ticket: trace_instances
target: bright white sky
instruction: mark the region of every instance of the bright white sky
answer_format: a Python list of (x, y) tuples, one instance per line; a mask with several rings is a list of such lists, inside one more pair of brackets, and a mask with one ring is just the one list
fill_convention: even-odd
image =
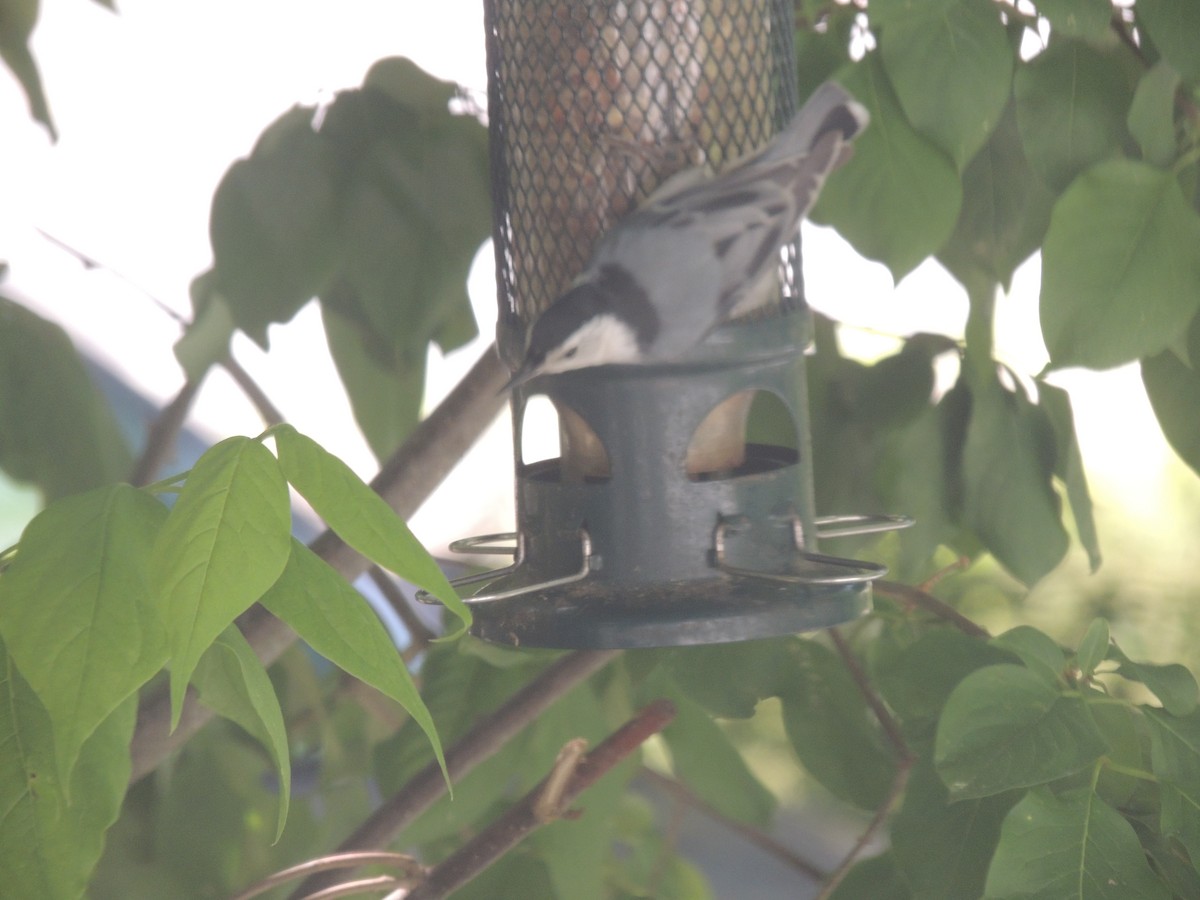
[[(4, 159), (0, 171), (0, 257), (11, 263), (9, 287), (156, 398), (168, 399), (182, 382), (170, 348), (179, 328), (141, 294), (110, 274), (86, 271), (34, 231), (40, 227), (121, 273), (185, 316), (189, 314), (187, 284), (210, 263), (207, 224), (212, 191), (230, 162), (247, 153), (263, 128), (286, 108), (359, 84), (370, 64), (385, 56), (406, 55), (438, 77), (456, 81), (483, 95), (486, 82), (480, 0), (326, 0), (299, 3), (280, 0), (119, 0), (119, 16), (83, 0), (47, 0), (33, 43), (60, 135), (56, 146), (28, 119), (23, 96), (6, 71), (0, 74), (0, 119), (4, 124)], [(806, 283), (812, 304), (842, 320), (886, 335), (933, 329), (960, 337), (966, 313), (965, 296), (939, 267), (927, 264), (894, 289), (887, 271), (860, 258), (831, 232), (805, 226)], [(1169, 458), (1132, 368), (1106, 373), (1069, 373), (1057, 379), (1076, 399), (1083, 452), (1096, 483), (1134, 512), (1154, 516), (1161, 494), (1162, 462)], [(297, 427), (308, 432), (369, 478), (375, 466), (356, 432), (322, 343), (318, 318), (310, 305), (290, 325), (272, 330), (273, 351), (266, 357), (244, 339), (234, 344), (238, 356)], [(504, 418), (412, 523), (417, 534), (435, 549), (457, 536), (511, 528), (511, 452)], [(1000, 354), (1019, 371), (1034, 375), (1046, 361), (1036, 328), (1037, 261), (1018, 273), (1013, 296), (1002, 302), (996, 331)], [(485, 340), (434, 365), (430, 401), (445, 392), (484, 348), (495, 319), (490, 250), (477, 259), (470, 287)], [(231, 385), (214, 376), (197, 404), (196, 419), (215, 436), (261, 430), (254, 413)], [(889, 349), (887, 340), (862, 332), (847, 334), (846, 348), (870, 356)]]

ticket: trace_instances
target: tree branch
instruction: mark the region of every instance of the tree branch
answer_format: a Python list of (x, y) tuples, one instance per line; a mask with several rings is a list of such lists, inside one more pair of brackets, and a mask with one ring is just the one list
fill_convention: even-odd
[(142, 487), (152, 482), (170, 456), (183, 425), (198, 393), (202, 380), (187, 380), (176, 395), (156, 416), (148, 431), (146, 443), (128, 478), (133, 486)]
[(881, 580), (873, 583), (874, 590), (880, 595), (897, 601), (909, 607), (922, 609), (946, 621), (968, 635), (985, 639), (991, 637), (989, 632), (944, 602), (919, 588), (895, 582)]
[[(457, 781), (494, 753), (566, 693), (614, 659), (621, 651), (575, 651), (562, 656), (476, 725), (445, 753), (446, 764), (452, 780)], [(349, 837), (337, 848), (338, 852), (383, 849), (409, 824), (436, 801), (447, 788), (437, 763), (431, 762), (379, 808)], [(332, 882), (319, 875), (304, 883), (293, 896), (300, 896)]]
[(646, 707), (589, 753), (581, 754), (581, 742), (570, 742), (563, 749), (550, 774), (537, 786), (482, 832), (434, 868), (427, 877), (407, 895), (407, 900), (436, 900), (467, 883), (538, 828), (564, 815), (573, 801), (587, 788), (636, 750), (645, 740), (665, 727), (675, 716), (675, 707), (669, 700), (657, 700)]
[[(407, 518), (427, 498), (500, 411), (508, 397), (500, 393), (509, 374), (493, 348), (489, 349), (441, 404), (418, 426), (406, 442), (387, 462), (370, 484), (401, 517)], [(150, 692), (142, 701), (131, 749), (133, 764), (131, 784), (152, 771), (168, 754), (186, 742), (213, 714), (191, 699), (185, 703), (182, 720), (174, 732), (170, 732), (170, 704), (166, 688)], [(266, 666), (273, 662), (294, 642), (296, 633), (257, 604), (240, 617), (237, 624)], [(309, 546), (349, 581), (359, 577), (369, 564), (328, 529)]]

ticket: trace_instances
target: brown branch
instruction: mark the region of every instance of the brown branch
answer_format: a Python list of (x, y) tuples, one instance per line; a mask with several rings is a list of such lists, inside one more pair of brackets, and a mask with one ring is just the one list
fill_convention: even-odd
[(681, 782), (644, 767), (639, 775), (683, 803), (715, 821), (756, 847), (764, 851), (805, 876), (817, 881), (823, 881), (829, 874), (795, 852), (761, 829), (726, 815), (704, 801)]
[(202, 379), (197, 381), (187, 380), (172, 400), (160, 411), (148, 430), (146, 444), (129, 477), (131, 485), (140, 487), (151, 483), (173, 452), (177, 439), (202, 383)]
[(370, 864), (378, 864), (398, 869), (411, 878), (424, 875), (428, 870), (409, 855), (390, 852), (364, 852), (333, 854), (305, 862), (274, 873), (236, 896), (231, 900), (249, 900), (288, 882), (321, 871), (327, 871)]
[[(424, 420), (373, 480), (372, 486), (400, 516), (407, 518), (427, 498), (500, 411), (508, 398), (500, 393), (509, 374), (492, 347), (443, 402)], [(168, 754), (184, 744), (213, 714), (192, 699), (186, 702), (179, 728), (170, 733), (170, 704), (166, 688), (148, 693), (139, 710), (138, 723), (131, 747), (133, 762), (131, 784), (152, 771)], [(257, 604), (239, 618), (239, 626), (266, 666), (273, 662), (295, 641), (294, 631)], [(367, 568), (367, 561), (328, 530), (309, 546), (348, 580), (356, 579)]]
[(635, 751), (645, 740), (665, 727), (675, 716), (675, 706), (668, 700), (657, 700), (646, 707), (589, 753), (581, 756), (577, 754), (579, 745), (573, 742), (566, 746), (550, 775), (482, 832), (434, 868), (426, 879), (408, 894), (407, 900), (436, 900), (467, 883), (546, 822), (563, 816), (578, 795)]
[(920, 608), (948, 622), (970, 636), (987, 639), (991, 636), (988, 631), (957, 611), (946, 603), (918, 588), (900, 583), (880, 580), (873, 583), (874, 591), (880, 595), (897, 601), (911, 608)]
[[(621, 652), (615, 650), (573, 651), (561, 657), (475, 726), (444, 754), (452, 781), (458, 781), (510, 740), (562, 696), (614, 659)], [(385, 848), (409, 824), (436, 801), (447, 789), (437, 763), (430, 763), (378, 809), (349, 837), (338, 848), (339, 852)], [(302, 886), (294, 897), (329, 883), (328, 879), (318, 875)]]
[(815, 900), (828, 900), (853, 866), (864, 849), (883, 825), (894, 806), (904, 791), (915, 759), (911, 757), (905, 760), (900, 760), (887, 795), (867, 826), (838, 866), (825, 882)]
[(256, 410), (266, 426), (276, 425), (284, 422), (285, 418), (263, 390), (242, 366), (235, 360), (231, 354), (227, 354), (218, 364), (227, 372)]
[(902, 761), (911, 759), (912, 753), (896, 721), (870, 682), (869, 678), (838, 628), (831, 627), (828, 632), (844, 664), (855, 682), (858, 689), (882, 727), (898, 759)]

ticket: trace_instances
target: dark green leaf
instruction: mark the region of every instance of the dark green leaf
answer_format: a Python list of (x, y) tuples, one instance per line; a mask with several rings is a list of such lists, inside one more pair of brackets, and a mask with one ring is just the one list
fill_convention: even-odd
[(46, 128), (52, 140), (57, 140), (57, 133), (53, 123), (37, 66), (29, 46), (29, 41), (37, 21), (39, 4), (38, 0), (0, 0), (0, 56), (20, 84), (26, 96), (31, 116)]
[(1170, 64), (1185, 77), (1192, 81), (1200, 81), (1200, 55), (1197, 51), (1197, 37), (1200, 33), (1200, 6), (1191, 0), (1137, 0), (1136, 21), (1139, 26), (1145, 28), (1155, 45)]
[(1200, 859), (1200, 712), (1194, 712), (1181, 718), (1159, 710), (1145, 709), (1145, 714), (1150, 726), (1152, 768), (1155, 774), (1160, 780), (1162, 806), (1161, 829), (1165, 836), (1176, 837), (1185, 845), (1193, 861)]
[(322, 306), (322, 315), (328, 346), (351, 404), (355, 419), (377, 459), (384, 460), (397, 448), (419, 420), (424, 391), (425, 375), (424, 361), (407, 365), (386, 362), (373, 353), (370, 338), (329, 303)]
[(726, 734), (698, 705), (679, 696), (673, 696), (677, 715), (662, 733), (670, 752), (675, 774), (699, 797), (726, 816), (760, 826), (766, 826), (771, 820), (776, 804), (773, 796), (752, 773)]
[(276, 459), (260, 443), (244, 437), (231, 437), (207, 450), (191, 471), (160, 533), (154, 549), (154, 580), (156, 590), (166, 603), (171, 654), (171, 691), (173, 722), (177, 723), (186, 686), (200, 657), (217, 636), (271, 586), (284, 570), (290, 552), (290, 512), (287, 488)]
[(1110, 35), (1110, 21), (1113, 14), (1111, 0), (1039, 0), (1036, 4), (1039, 13), (1049, 19), (1054, 33), (1066, 37), (1077, 37), (1094, 42), (1101, 42)]
[(948, 6), (927, 4), (924, 10), (895, 20), (883, 29), (880, 41), (883, 63), (904, 112), (915, 129), (947, 152), (961, 171), (987, 141), (1009, 99), (1014, 53), (996, 7), (988, 0), (960, 0)]
[(995, 381), (974, 392), (962, 460), (963, 519), (1004, 566), (1028, 585), (1034, 583), (1056, 566), (1065, 554), (1069, 540), (1060, 518), (1060, 503), (1051, 483), (1054, 456), (1053, 436), (1044, 412), (1031, 404), (1022, 393), (1008, 393)]
[(457, 88), (454, 83), (434, 78), (407, 58), (393, 57), (380, 60), (373, 64), (364, 79), (364, 87), (376, 89), (387, 95), (395, 102), (429, 113), (446, 113), (448, 105), (457, 93)]
[(1129, 659), (1113, 641), (1108, 650), (1108, 658), (1119, 663), (1118, 674), (1141, 683), (1156, 695), (1168, 712), (1176, 716), (1190, 716), (1200, 704), (1200, 691), (1195, 678), (1187, 668), (1179, 664), (1160, 665), (1135, 662)]
[(782, 688), (782, 681), (793, 673), (789, 638), (679, 648), (666, 654), (665, 667), (672, 675), (676, 684), (691, 698), (713, 715), (724, 718), (747, 718), (754, 715), (758, 702), (764, 698), (776, 695)]
[(831, 896), (830, 900), (863, 900), (867, 898), (874, 900), (915, 900), (896, 864), (893, 852), (886, 852), (880, 855), (858, 862), (848, 873), (846, 877)]
[(15, 479), (37, 484), (49, 501), (125, 478), (132, 467), (132, 458), (109, 406), (88, 375), (82, 361), (63, 329), (0, 295), (0, 466)]
[(469, 628), (471, 614), (434, 560), (379, 495), (374, 492), (342, 461), (290, 426), (284, 425), (273, 431), (279, 452), (279, 461), (286, 478), (335, 532), (348, 544), (368, 558), (434, 595)]
[(1029, 163), (1054, 192), (1061, 192), (1080, 173), (1094, 164), (1116, 154), (1127, 136), (1125, 121), (1133, 93), (1132, 75), (1117, 51), (1102, 51), (1075, 40), (1055, 40), (1048, 49), (1018, 69), (1014, 81), (1018, 124)]
[(127, 485), (114, 485), (60, 500), (43, 510), (26, 528), (16, 557), (0, 580), (0, 631), (16, 664), (54, 723), (58, 771), (64, 780), (70, 778), (78, 754), (91, 733), (161, 668), (167, 658), (167, 636), (161, 599), (151, 587), (149, 550), (166, 517), (166, 509), (152, 497)]
[(1175, 123), (1176, 95), (1180, 82), (1180, 77), (1177, 71), (1165, 62), (1160, 61), (1141, 77), (1130, 108), (1128, 118), (1128, 127), (1141, 149), (1146, 162), (1165, 168), (1169, 167), (1179, 154)]
[(1169, 900), (1169, 891), (1150, 869), (1130, 823), (1087, 789), (1078, 789), (1056, 796), (1043, 789), (1033, 791), (1012, 809), (1002, 826), (1000, 842), (988, 873), (986, 888), (987, 900), (1096, 900)]
[(1084, 678), (1090, 677), (1094, 672), (1097, 665), (1107, 657), (1110, 640), (1110, 634), (1107, 621), (1097, 617), (1090, 624), (1083, 638), (1080, 642), (1076, 655), (1076, 664)]
[(1101, 564), (1099, 540), (1093, 513), (1093, 506), (1074, 425), (1074, 415), (1067, 391), (1039, 380), (1038, 389), (1041, 408), (1049, 419), (1054, 431), (1056, 453), (1055, 474), (1065, 485), (1079, 539), (1088, 555), (1090, 568), (1094, 573)]
[[(1095, 786), (1096, 792), (1101, 799), (1118, 809), (1126, 808), (1137, 790), (1147, 784), (1128, 772), (1145, 772), (1149, 767), (1149, 747), (1145, 745), (1145, 729), (1139, 708), (1121, 703), (1114, 704), (1102, 695), (1089, 704), (1094, 720), (1104, 736), (1108, 749), (1105, 755), (1106, 761), (1115, 764), (1102, 767)], [(1083, 773), (1084, 777), (1090, 777), (1089, 773)]]
[(992, 797), (951, 802), (947, 791), (928, 761), (922, 761), (914, 769), (907, 784), (903, 804), (892, 825), (892, 847), (896, 865), (915, 895), (923, 900), (957, 900), (961, 898), (982, 896), (986, 873), (1000, 835), (1001, 823), (1019, 797), (1015, 792)]
[(312, 128), (314, 109), (296, 106), (278, 119), (263, 133), (250, 157), (233, 163), (214, 194), (210, 226), (216, 291), (227, 301), (238, 326), (264, 347), (267, 343), (266, 326), (273, 322), (287, 322), (302, 305), (324, 289), (337, 265), (340, 206), (339, 191), (344, 176), (330, 144)]
[(992, 796), (1008, 790), (1042, 784), (1084, 769), (1107, 748), (1081, 697), (1062, 692), (1040, 675), (1016, 664), (985, 667), (967, 676), (948, 698), (938, 728), (935, 755), (936, 769), (956, 800)]
[(912, 129), (901, 108), (876, 52), (839, 75), (839, 80), (870, 112), (871, 124), (855, 144), (854, 158), (830, 178), (813, 213), (814, 221), (835, 226), (864, 256), (884, 262), (898, 280), (941, 247), (952, 232), (963, 194), (952, 160)]
[(1055, 368), (1077, 365), (1103, 369), (1162, 351), (1192, 318), (1200, 304), (1200, 217), (1186, 202), (1173, 175), (1138, 162), (1122, 160), (1101, 164), (1080, 177), (1056, 204), (1044, 245), (1040, 314), (1044, 338)]
[(832, 651), (814, 641), (797, 639), (790, 644), (794, 667), (792, 677), (780, 689), (783, 719), (788, 738), (804, 766), (820, 783), (837, 796), (864, 809), (876, 809), (886, 795), (894, 774), (895, 761), (883, 745), (877, 723), (873, 720), (861, 694), (842, 662)]
[(1061, 680), (1066, 664), (1066, 656), (1060, 646), (1051, 638), (1043, 632), (1030, 626), (1022, 625), (1013, 628), (991, 639), (990, 644), (994, 647), (1006, 650), (1020, 658), (1027, 668), (1036, 673), (1049, 684), (1054, 685)]
[(905, 21), (915, 15), (945, 14), (957, 4), (959, 0), (875, 0), (869, 6), (869, 20), (873, 28), (888, 27)]
[(0, 878), (5, 896), (17, 898), (69, 898), (82, 896), (104, 845), (105, 832), (118, 816), (131, 772), (129, 749), (136, 717), (137, 700), (129, 695), (94, 729), (81, 746), (70, 782), (70, 792), (66, 791), (56, 771), (54, 737), (49, 716), (0, 644), (0, 745), (6, 749), (0, 756), (0, 817), (4, 838), (0, 842)]
[(371, 685), (404, 707), (426, 734), (440, 763), (444, 767), (441, 748), (433, 721), (397, 649), (380, 621), (359, 593), (326, 563), (297, 541), (293, 541), (287, 567), (273, 586), (261, 598), (262, 605), (292, 627), (314, 650), (357, 678)]
[(963, 202), (958, 221), (949, 240), (937, 257), (960, 282), (967, 284), (972, 272), (977, 271), (1008, 289), (1014, 270), (1040, 245), (1048, 224), (1054, 197), (1030, 168), (1020, 140), (1014, 106), (1009, 105), (987, 143), (975, 156), (962, 174)]
[(1186, 853), (1181, 852), (1179, 845), (1176, 841), (1166, 838), (1155, 829), (1151, 828), (1135, 819), (1131, 821), (1142, 845), (1158, 873), (1174, 892), (1174, 898), (1185, 898), (1200, 897), (1200, 873), (1192, 864)]
[(275, 841), (280, 839), (286, 822), (291, 791), (291, 768), (286, 725), (271, 681), (258, 657), (235, 625), (229, 625), (202, 655), (196, 667), (193, 679), (203, 704), (224, 717), (234, 721), (259, 741), (272, 757), (279, 780), (279, 805)]
[(1182, 460), (1195, 471), (1200, 473), (1200, 373), (1186, 364), (1171, 350), (1165, 350), (1153, 356), (1141, 360), (1142, 379), (1156, 417), (1168, 442)]

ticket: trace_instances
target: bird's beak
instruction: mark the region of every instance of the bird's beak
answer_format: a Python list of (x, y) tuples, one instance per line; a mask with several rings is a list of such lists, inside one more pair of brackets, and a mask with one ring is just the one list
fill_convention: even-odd
[(516, 387), (524, 384), (535, 377), (540, 374), (537, 368), (526, 362), (515, 372), (501, 389), (499, 393), (507, 393)]

